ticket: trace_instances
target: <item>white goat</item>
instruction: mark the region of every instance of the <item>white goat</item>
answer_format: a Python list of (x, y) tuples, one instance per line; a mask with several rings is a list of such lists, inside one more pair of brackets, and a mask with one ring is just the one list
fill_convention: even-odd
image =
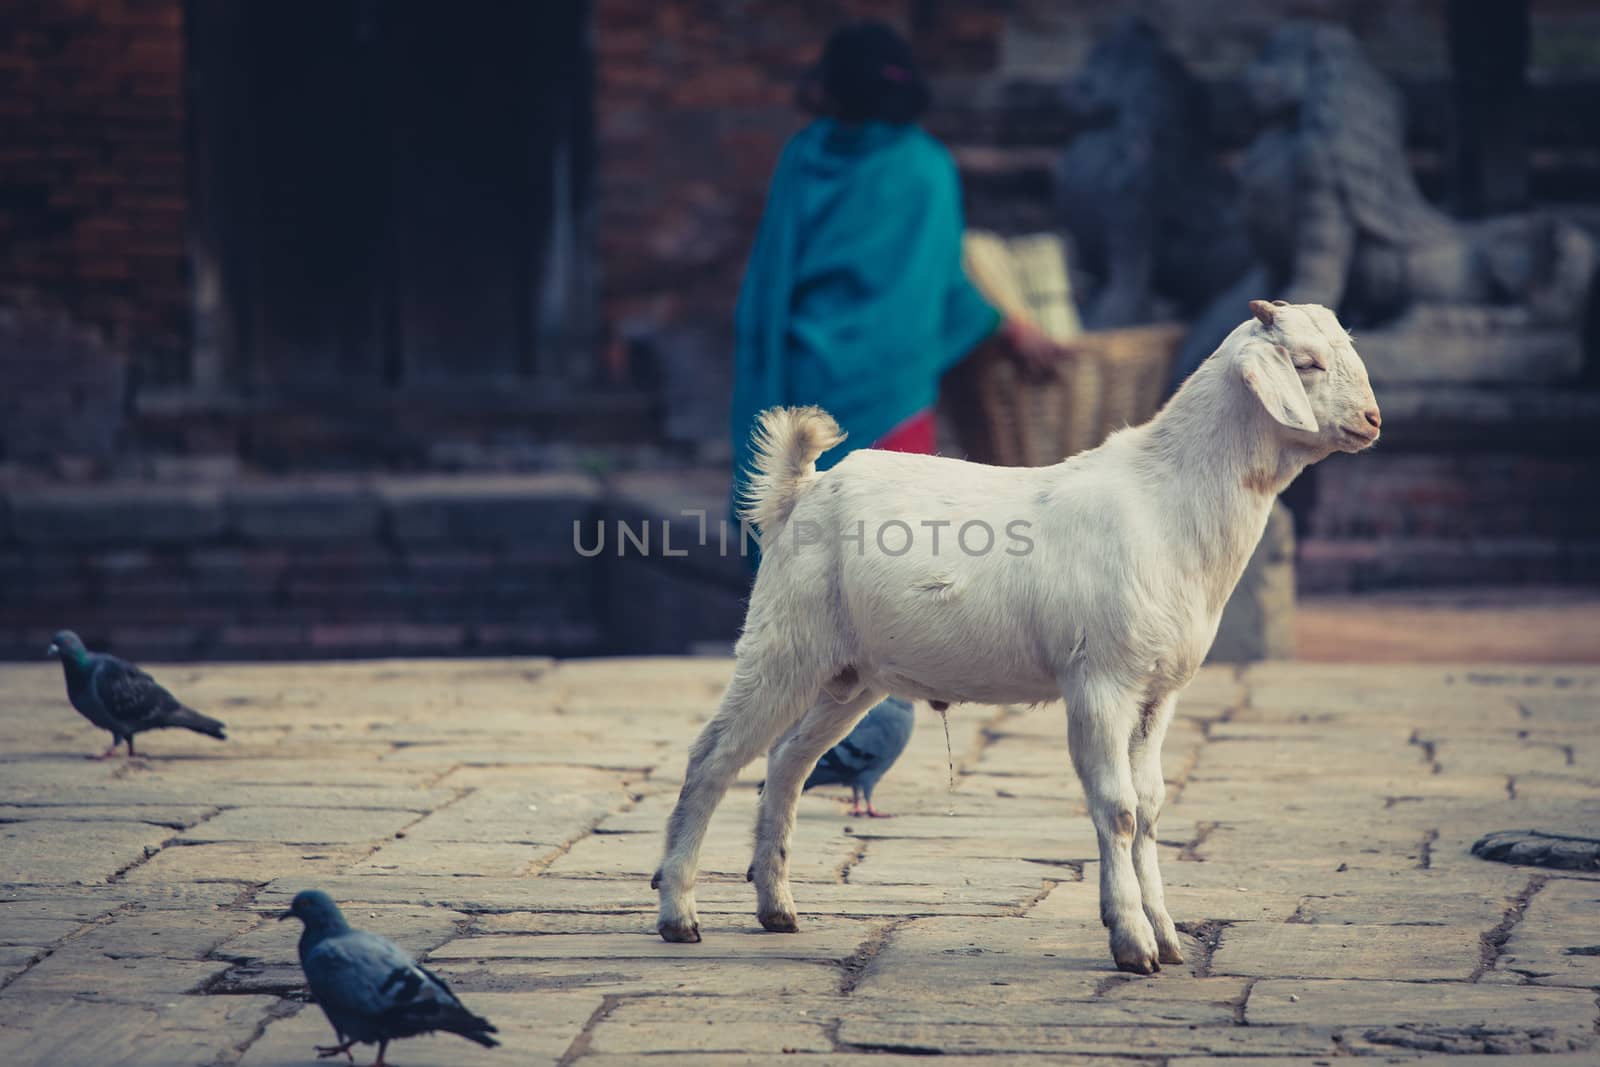
[(668, 941), (700, 940), (692, 889), (706, 824), (739, 770), (764, 750), (770, 750), (751, 869), (762, 926), (774, 932), (798, 928), (787, 876), (788, 845), (802, 783), (817, 760), (887, 693), (937, 702), (1030, 703), (1066, 698), (1071, 759), (1081, 780), (1099, 842), (1101, 911), (1118, 968), (1144, 974), (1183, 960), (1157, 867), (1156, 822), (1165, 798), (1160, 752), (1178, 691), (1192, 679), (1215, 636), (1220, 614), (1263, 530), (1274, 498), (1303, 468), (1335, 451), (1358, 452), (1377, 440), (1380, 417), (1364, 366), (1334, 315), (1324, 307), (1253, 301), (1253, 318), (1240, 325), (1149, 423), (1116, 433), (1097, 449), (1045, 468), (997, 468), (937, 457), (859, 450), (819, 476), (813, 461), (842, 438), (834, 421), (818, 408), (769, 410), (762, 418), (748, 515), (762, 530), (764, 555), (722, 706), (691, 747), (685, 781), (667, 828), (665, 857), (651, 884), (660, 891), (659, 933)]

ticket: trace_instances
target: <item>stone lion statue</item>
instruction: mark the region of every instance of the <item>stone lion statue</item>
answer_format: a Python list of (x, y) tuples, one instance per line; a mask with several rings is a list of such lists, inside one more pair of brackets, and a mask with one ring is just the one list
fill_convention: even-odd
[(1423, 198), (1406, 161), (1402, 101), (1348, 30), (1328, 23), (1289, 22), (1274, 35), (1246, 74), (1248, 96), (1265, 126), (1246, 151), (1237, 172), (1251, 241), (1266, 267), (1273, 296), (1295, 303), (1323, 303), (1363, 333), (1363, 351), (1374, 378), (1495, 378), (1512, 373), (1554, 379), (1573, 375), (1581, 363), (1581, 330), (1595, 264), (1594, 244), (1581, 229), (1558, 219), (1515, 215), (1467, 225), (1444, 214)]
[(1055, 173), (1058, 210), (1075, 247), (1074, 269), (1089, 276), (1083, 318), (1089, 328), (1108, 328), (1149, 321), (1166, 313), (1191, 317), (1248, 268), (1252, 255), (1239, 217), (1233, 179), (1215, 162), (1204, 91), (1149, 23), (1128, 15), (1094, 46), (1084, 67), (1064, 91), (1063, 98), (1078, 130), (1060, 160)]

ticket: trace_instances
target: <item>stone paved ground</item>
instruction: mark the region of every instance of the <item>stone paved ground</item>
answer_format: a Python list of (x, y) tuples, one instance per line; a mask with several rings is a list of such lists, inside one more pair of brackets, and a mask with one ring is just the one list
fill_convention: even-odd
[(744, 872), (756, 766), (719, 812), (704, 854), (703, 944), (671, 947), (655, 938), (649, 877), (690, 734), (707, 715), (729, 666), (724, 660), (399, 662), (312, 666), (166, 667), (158, 675), (194, 704), (229, 720), (230, 742), (172, 733), (147, 737), (137, 761), (88, 762), (107, 740), (66, 708), (58, 671), (48, 663), (0, 670), (0, 1065), (304, 1064), (331, 1032), (305, 997), (293, 958), (297, 925), (272, 921), (298, 888), (323, 886), (360, 922), (420, 953), (501, 1030), (509, 1049), (490, 1052), (448, 1036), (409, 1041), (392, 1050), (400, 1064), (696, 1064), (909, 1064), (941, 1051), (945, 1062), (1199, 1065), (1241, 1055), (1260, 1067), (1324, 1064), (1352, 1052), (1389, 1062), (1512, 1051), (1552, 1066), (1600, 1063), (1600, 880), (1486, 863), (1467, 854), (1480, 832), (1526, 826), (1572, 831), (1600, 825), (1600, 669), (1278, 666), (1207, 670), (1183, 702), (1165, 754), (1171, 801), (1161, 829), (1170, 907), (1185, 932), (1189, 963), (1145, 980), (1114, 972), (1097, 915), (1093, 837), (1067, 763), (1061, 709), (952, 709), (957, 788), (949, 794), (943, 731), (925, 708), (909, 755), (878, 793), (895, 820), (852, 820), (831, 796), (805, 797), (793, 855), (803, 933), (760, 933)]

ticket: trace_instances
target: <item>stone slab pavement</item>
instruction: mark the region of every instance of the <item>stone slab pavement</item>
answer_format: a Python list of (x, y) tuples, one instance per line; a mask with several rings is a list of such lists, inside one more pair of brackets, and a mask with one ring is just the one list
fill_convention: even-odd
[(1095, 843), (1067, 759), (1062, 708), (952, 708), (953, 785), (940, 718), (924, 707), (909, 753), (877, 793), (893, 820), (848, 818), (836, 793), (805, 796), (792, 853), (801, 933), (761, 933), (744, 877), (759, 765), (750, 767), (717, 816), (705, 849), (700, 946), (660, 943), (648, 882), (691, 735), (709, 715), (731, 665), (718, 659), (164, 666), (156, 675), (192, 704), (229, 722), (227, 743), (175, 731), (142, 737), (137, 760), (89, 761), (108, 740), (70, 710), (53, 664), (0, 667), (0, 1065), (282, 1065), (314, 1063), (312, 1046), (332, 1036), (294, 965), (298, 925), (273, 921), (299, 888), (326, 888), (355, 920), (421, 955), (499, 1029), (507, 1047), (493, 1052), (444, 1035), (393, 1046), (397, 1064), (895, 1065), (927, 1062), (1192, 1067), (1245, 1056), (1257, 1067), (1317, 1067), (1353, 1053), (1388, 1063), (1600, 1064), (1600, 878), (1480, 862), (1467, 849), (1485, 831), (1529, 827), (1571, 832), (1600, 827), (1600, 668), (1281, 665), (1206, 670), (1183, 699), (1165, 754), (1170, 797), (1160, 836), (1170, 907), (1185, 934), (1188, 963), (1147, 979), (1116, 973), (1097, 916)]

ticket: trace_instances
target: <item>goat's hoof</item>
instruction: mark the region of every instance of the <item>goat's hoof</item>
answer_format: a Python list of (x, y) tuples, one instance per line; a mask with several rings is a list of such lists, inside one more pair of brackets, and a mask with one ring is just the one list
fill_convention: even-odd
[(1152, 921), (1159, 962), (1163, 964), (1182, 965), (1185, 960), (1177, 930), (1169, 917), (1158, 914)]
[(758, 914), (758, 918), (764, 929), (770, 932), (791, 933), (798, 933), (798, 924), (796, 916), (792, 912), (780, 911)]
[(1117, 967), (1121, 971), (1143, 975), (1151, 975), (1160, 971), (1162, 967), (1156, 957), (1117, 959)]
[(1147, 923), (1142, 928), (1113, 928), (1111, 940), (1112, 953), (1119, 970), (1144, 975), (1156, 973), (1162, 968), (1155, 938)]
[(675, 943), (699, 943), (701, 939), (698, 922), (682, 923), (676, 923), (660, 922), (658, 926), (658, 932), (664, 941)]

